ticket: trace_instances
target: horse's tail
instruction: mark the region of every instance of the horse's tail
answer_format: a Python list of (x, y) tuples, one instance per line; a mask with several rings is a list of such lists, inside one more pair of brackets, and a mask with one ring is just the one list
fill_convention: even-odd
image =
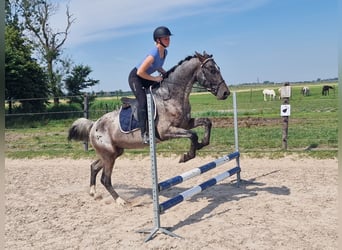
[(85, 118), (79, 118), (73, 123), (69, 130), (68, 135), (68, 139), (69, 141), (73, 139), (73, 140), (80, 141), (87, 141), (89, 140), (89, 136), (90, 130), (92, 127), (94, 123), (94, 122)]

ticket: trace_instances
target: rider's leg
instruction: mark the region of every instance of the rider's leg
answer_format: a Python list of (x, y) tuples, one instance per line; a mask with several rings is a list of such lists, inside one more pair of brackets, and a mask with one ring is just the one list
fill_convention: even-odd
[(143, 142), (143, 143), (148, 144), (149, 142), (149, 138), (147, 132), (147, 125), (146, 127), (147, 121), (147, 112), (146, 108), (138, 108), (138, 112), (139, 126), (141, 130), (141, 134)]
[(145, 90), (144, 86), (143, 88), (144, 81), (142, 78), (138, 77), (136, 73), (136, 69), (133, 69), (130, 74), (129, 77), (129, 84), (138, 102), (138, 114), (139, 126), (141, 130), (141, 134), (143, 142), (144, 143), (148, 144), (149, 140), (146, 129), (148, 127), (146, 126), (147, 120), (147, 100)]

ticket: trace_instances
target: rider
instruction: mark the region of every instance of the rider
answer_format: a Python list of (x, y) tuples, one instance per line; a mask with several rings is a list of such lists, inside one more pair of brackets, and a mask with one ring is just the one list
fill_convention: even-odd
[[(167, 48), (170, 43), (170, 36), (172, 35), (169, 29), (164, 26), (160, 26), (155, 29), (153, 34), (153, 38), (155, 42), (155, 47), (149, 51), (147, 55), (137, 66), (133, 68), (129, 75), (128, 79), (130, 87), (138, 102), (138, 114), (139, 126), (141, 130), (141, 134), (144, 145), (149, 143), (149, 138), (146, 130), (147, 116), (147, 103), (146, 94), (145, 90), (149, 88), (152, 85), (160, 83), (164, 78), (161, 76), (167, 72), (162, 67), (164, 63), (165, 59), (167, 55)], [(157, 71), (162, 75), (156, 76), (152, 76), (152, 74)]]

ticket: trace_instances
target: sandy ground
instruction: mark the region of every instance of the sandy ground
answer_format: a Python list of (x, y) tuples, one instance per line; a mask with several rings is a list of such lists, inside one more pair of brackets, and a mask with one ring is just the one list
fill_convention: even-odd
[[(148, 234), (138, 233), (139, 230), (153, 228), (153, 209), (151, 185), (150, 158), (118, 159), (112, 178), (115, 189), (124, 197), (132, 202), (131, 206), (122, 207), (113, 202), (101, 184), (98, 175), (97, 200), (89, 195), (89, 166), (92, 160), (50, 159), (18, 160), (6, 159), (5, 218), (5, 249), (64, 249), (260, 249), (326, 249), (337, 249), (337, 229), (338, 225), (337, 204), (337, 159), (319, 160), (288, 157), (279, 159), (252, 159), (241, 156), (241, 176), (243, 180), (239, 188), (235, 186), (235, 176), (227, 179), (184, 202), (168, 210), (160, 216), (161, 226), (184, 238), (176, 238), (160, 233), (147, 243), (143, 243)], [(212, 161), (212, 158), (197, 158), (184, 164), (178, 164), (178, 156), (166, 158), (158, 158), (158, 176), (161, 181)], [(235, 160), (207, 173), (187, 181), (160, 195), (161, 202), (220, 173), (235, 166)]]

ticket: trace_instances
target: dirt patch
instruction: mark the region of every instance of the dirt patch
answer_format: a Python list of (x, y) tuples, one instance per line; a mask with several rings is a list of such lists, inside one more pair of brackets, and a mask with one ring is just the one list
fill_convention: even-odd
[[(283, 122), (284, 121), (280, 118), (272, 118), (252, 117), (239, 117), (238, 120), (238, 127), (245, 127), (266, 126), (275, 126), (277, 125), (282, 126)], [(220, 118), (214, 117), (216, 118), (210, 118), (213, 124), (213, 127), (219, 128), (228, 127), (233, 127), (234, 125), (234, 119), (232, 118)], [(302, 123), (304, 123), (303, 119), (295, 119), (291, 118), (291, 124)]]

